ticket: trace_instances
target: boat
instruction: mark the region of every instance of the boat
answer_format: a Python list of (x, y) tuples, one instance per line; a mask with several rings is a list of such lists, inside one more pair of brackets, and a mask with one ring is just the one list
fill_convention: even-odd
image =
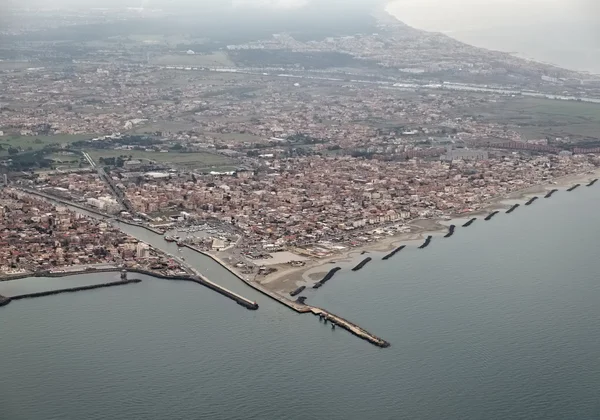
[(164, 239), (165, 241), (170, 242), (175, 242), (175, 239), (171, 236), (165, 236)]

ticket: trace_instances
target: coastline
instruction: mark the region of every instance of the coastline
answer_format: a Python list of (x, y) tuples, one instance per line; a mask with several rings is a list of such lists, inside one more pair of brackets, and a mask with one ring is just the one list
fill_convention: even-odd
[(361, 256), (370, 252), (389, 252), (401, 245), (415, 245), (424, 240), (428, 235), (439, 236), (440, 232), (446, 232), (448, 225), (453, 223), (460, 225), (467, 219), (484, 216), (494, 211), (508, 209), (516, 202), (524, 201), (537, 194), (543, 194), (555, 188), (562, 192), (574, 184), (587, 182), (595, 178), (600, 178), (600, 167), (592, 171), (564, 176), (542, 184), (531, 185), (504, 195), (492, 198), (480, 208), (470, 212), (451, 214), (449, 220), (444, 218), (418, 219), (407, 221), (406, 224), (416, 231), (379, 238), (372, 242), (343, 250), (332, 255), (321, 259), (310, 258), (303, 267), (292, 267), (286, 264), (274, 265), (279, 271), (265, 276), (254, 275), (254, 282), (270, 290), (283, 294), (288, 294), (300, 286), (311, 287), (319, 280), (336, 264), (342, 263), (346, 269)]

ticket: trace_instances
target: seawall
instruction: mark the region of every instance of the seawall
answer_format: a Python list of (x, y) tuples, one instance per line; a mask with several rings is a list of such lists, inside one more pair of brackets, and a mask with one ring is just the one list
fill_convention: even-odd
[(126, 285), (139, 283), (143, 280), (137, 279), (132, 279), (128, 280), (124, 280), (106, 283), (62, 289), (40, 292), (31, 293), (12, 296), (8, 298), (6, 297), (0, 296), (0, 306), (4, 306), (13, 301), (25, 299), (41, 297), (83, 291)]

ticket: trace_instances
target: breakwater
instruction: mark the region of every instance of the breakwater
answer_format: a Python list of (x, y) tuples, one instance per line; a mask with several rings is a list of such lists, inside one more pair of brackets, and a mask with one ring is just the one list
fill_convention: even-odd
[(468, 227), (474, 223), (477, 219), (478, 218), (473, 218), (471, 219), (464, 224), (463, 225), (462, 227)]
[[(193, 247), (189, 248), (210, 258), (247, 285), (262, 294), (282, 304), (292, 310), (298, 313), (312, 313), (318, 316), (327, 317), (335, 322), (339, 326), (354, 335), (378, 347), (385, 348), (390, 347), (390, 343), (370, 333), (357, 325), (323, 309), (304, 304), (304, 299), (299, 298), (296, 302), (290, 300), (256, 282), (248, 280), (240, 275), (219, 258)], [(336, 272), (341, 268), (330, 270)]]
[(427, 247), (430, 244), (433, 237), (430, 234), (426, 239), (424, 243), (420, 246), (419, 245), (419, 249), (423, 249)]
[(404, 249), (406, 246), (407, 245), (402, 245), (383, 257), (382, 260), (387, 260), (391, 258), (397, 253)]
[(568, 189), (566, 190), (569, 192), (573, 191), (581, 185), (582, 184), (576, 184), (574, 185)]
[(112, 282), (93, 285), (84, 286), (62, 289), (40, 292), (30, 293), (7, 297), (0, 296), (0, 306), (4, 306), (13, 301), (18, 300), (48, 296), (83, 291), (126, 285), (139, 283), (143, 280), (137, 279), (132, 279), (128, 280), (123, 280)]
[(506, 214), (510, 214), (511, 213), (515, 210), (520, 206), (520, 204), (516, 204), (511, 207), (511, 208), (506, 211)]
[(352, 271), (357, 271), (363, 268), (366, 264), (372, 260), (372, 258), (370, 257), (368, 257), (362, 261), (357, 265), (353, 268), (352, 267)]
[(528, 201), (524, 204), (527, 206), (531, 205), (532, 203), (536, 201), (539, 197), (535, 196), (536, 197), (533, 197)]
[(598, 180), (599, 179), (595, 179), (593, 180), (585, 186), (589, 187), (593, 186)]
[(301, 293), (301, 292), (305, 290), (306, 286), (301, 286), (294, 290), (295, 291), (290, 292), (290, 296), (294, 297)]
[(487, 216), (486, 216), (484, 220), (487, 221), (491, 220), (495, 215), (499, 213), (499, 211), (495, 211), (491, 213)]
[(453, 224), (449, 226), (449, 230), (448, 232), (444, 237), (444, 238), (448, 238), (452, 236), (454, 233), (456, 226)]
[(547, 193), (544, 198), (550, 198), (554, 193), (558, 192), (558, 189), (553, 189)]
[(324, 285), (326, 282), (330, 280), (337, 271), (341, 270), (341, 267), (336, 267), (332, 269), (331, 269), (322, 279), (313, 285), (313, 289), (317, 289)]

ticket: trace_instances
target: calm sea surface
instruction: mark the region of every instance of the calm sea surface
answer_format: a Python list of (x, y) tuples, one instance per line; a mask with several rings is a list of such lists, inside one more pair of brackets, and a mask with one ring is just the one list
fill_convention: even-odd
[[(144, 278), (141, 284), (13, 302), (0, 310), (0, 418), (8, 420), (74, 420), (293, 419), (445, 419), (501, 420), (512, 419), (600, 419), (600, 259), (598, 255), (600, 232), (597, 211), (600, 204), (600, 185), (540, 200), (509, 215), (500, 214), (489, 222), (479, 221), (448, 239), (436, 238), (425, 251), (412, 246), (385, 263), (378, 257), (358, 273), (346, 269), (316, 293), (309, 293), (309, 301), (354, 321), (392, 343), (390, 349), (379, 349), (341, 330), (332, 331), (310, 315), (298, 315), (250, 289), (211, 261), (185, 250), (186, 259), (215, 281), (259, 302), (259, 311), (249, 311), (214, 292), (194, 284)], [(55, 287), (115, 278), (112, 274), (95, 277), (48, 279)], [(128, 230), (165, 247), (166, 243), (149, 233), (128, 226)], [(30, 279), (18, 288), (32, 288), (41, 279)]]

